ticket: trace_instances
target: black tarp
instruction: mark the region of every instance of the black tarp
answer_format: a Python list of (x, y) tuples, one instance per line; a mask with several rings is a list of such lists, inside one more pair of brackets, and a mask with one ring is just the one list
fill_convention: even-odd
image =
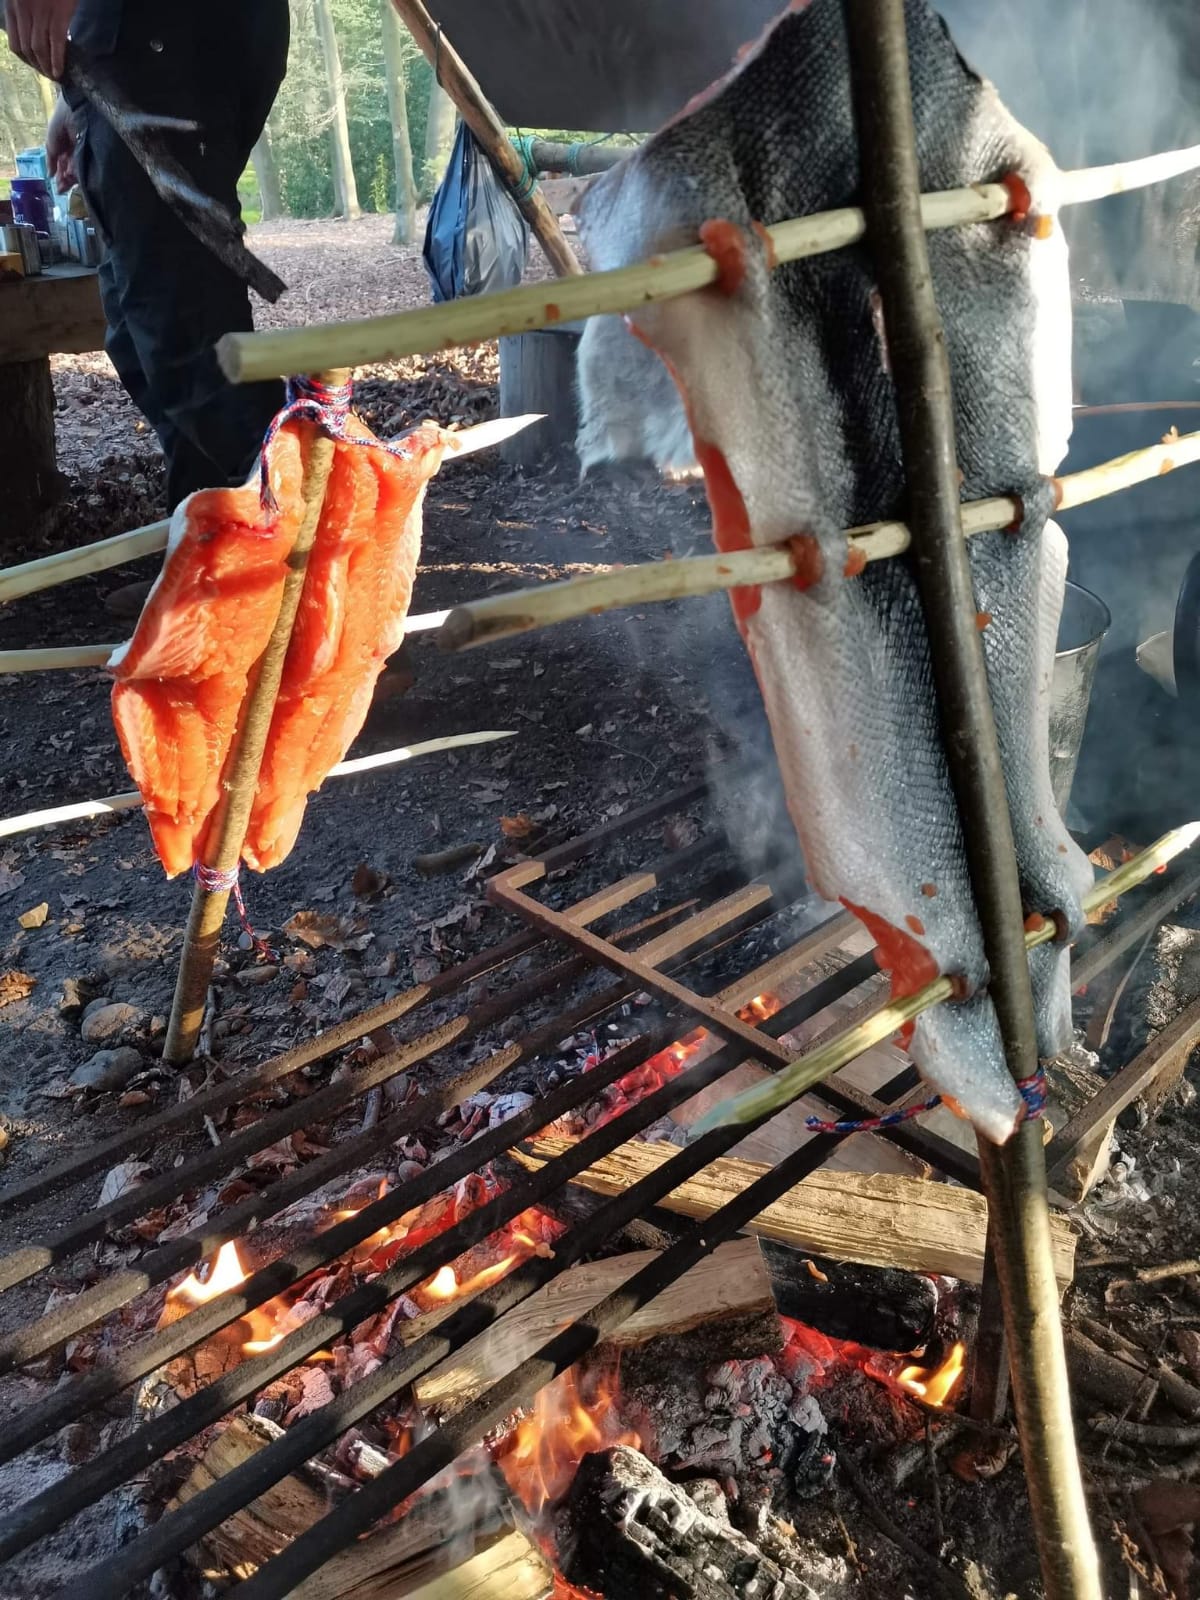
[(782, 0), (429, 0), (429, 9), (467, 63), (503, 119), (512, 126), (606, 132), (651, 132), (729, 68), (740, 46), (756, 37), (783, 7)]

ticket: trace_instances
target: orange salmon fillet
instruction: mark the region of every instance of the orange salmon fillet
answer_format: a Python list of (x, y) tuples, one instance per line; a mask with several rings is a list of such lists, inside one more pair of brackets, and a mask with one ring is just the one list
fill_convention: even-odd
[[(288, 421), (271, 443), (268, 470), (276, 510), (261, 507), (258, 475), (240, 489), (203, 491), (188, 498), (175, 512), (166, 561), (129, 644), (113, 655), (113, 714), (123, 754), (143, 799), (156, 851), (170, 877), (189, 870), (203, 855), (247, 690), (275, 623), (290, 554), (303, 513), (301, 486), (312, 424)], [(403, 457), (388, 452), (354, 419), (349, 430), (364, 443), (336, 441), (333, 465), (265, 751), (242, 859), (261, 872), (283, 860), (295, 842), (308, 797), (342, 758), (364, 723), (379, 672), (402, 641), (420, 549), (422, 504), (426, 485), (438, 469), (448, 440), (439, 428), (428, 423), (405, 439)]]

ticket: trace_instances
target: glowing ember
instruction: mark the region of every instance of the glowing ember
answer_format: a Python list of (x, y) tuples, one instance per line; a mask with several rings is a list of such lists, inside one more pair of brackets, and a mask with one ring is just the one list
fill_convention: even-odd
[(517, 1425), (502, 1447), (499, 1464), (510, 1487), (532, 1515), (539, 1515), (547, 1505), (559, 1500), (569, 1488), (583, 1455), (621, 1443), (640, 1449), (641, 1439), (635, 1432), (617, 1430), (615, 1391), (601, 1383), (588, 1403), (580, 1396), (574, 1367), (538, 1393), (533, 1411)]
[(782, 1008), (783, 1002), (777, 997), (767, 992), (756, 996), (738, 1011), (738, 1015), (741, 1020), (751, 1023), (767, 1020), (776, 1015)]
[(945, 1406), (960, 1385), (965, 1369), (965, 1345), (956, 1343), (938, 1368), (931, 1370), (916, 1365), (904, 1367), (896, 1379), (899, 1386), (931, 1405), (940, 1407)]
[(194, 1305), (202, 1304), (240, 1285), (248, 1275), (242, 1266), (235, 1242), (229, 1242), (221, 1247), (211, 1266), (206, 1278), (202, 1281), (194, 1272), (168, 1292), (168, 1299), (183, 1299)]

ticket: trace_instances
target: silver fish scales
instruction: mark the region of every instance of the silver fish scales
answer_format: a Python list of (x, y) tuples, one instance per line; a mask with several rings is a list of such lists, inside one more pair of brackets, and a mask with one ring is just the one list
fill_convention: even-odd
[[(582, 215), (592, 265), (611, 268), (693, 242), (702, 228), (728, 265), (724, 286), (636, 312), (637, 343), (613, 318), (590, 324), (579, 351), (583, 463), (648, 449), (663, 467), (679, 465), (681, 407), (662, 383), (668, 369), (679, 386), (722, 548), (802, 537), (811, 553), (812, 583), (734, 592), (734, 608), (763, 692), (788, 799), (815, 887), (863, 916), (902, 995), (941, 973), (961, 976), (965, 998), (922, 1016), (909, 1046), (923, 1073), (991, 1138), (1005, 1139), (1022, 1113), (1020, 1097), (1005, 1066), (937, 718), (923, 615), (908, 557), (846, 575), (844, 527), (904, 514), (904, 481), (894, 392), (869, 251), (858, 247), (772, 269), (753, 225), (858, 203), (859, 176), (845, 37), (839, 0), (819, 0), (788, 11), (728, 76), (590, 191)], [(1065, 245), (1059, 227), (1007, 221), (931, 234), (930, 257), (950, 358), (964, 499), (1017, 493), (1025, 506), (1020, 530), (973, 538), (970, 556), (1026, 905), (1030, 913), (1059, 913), (1076, 932), (1092, 867), (1068, 835), (1051, 796), (1048, 754), (1049, 691), (1066, 568), (1066, 540), (1051, 521), (1048, 477), (1064, 456), (1070, 427), (1070, 302)], [(1056, 173), (1048, 154), (959, 56), (943, 24), (923, 0), (906, 0), (922, 190), (947, 189), (1018, 174), (1034, 216)], [(1061, 943), (1031, 955), (1041, 1053), (1060, 1051), (1071, 1033), (1068, 958)]]

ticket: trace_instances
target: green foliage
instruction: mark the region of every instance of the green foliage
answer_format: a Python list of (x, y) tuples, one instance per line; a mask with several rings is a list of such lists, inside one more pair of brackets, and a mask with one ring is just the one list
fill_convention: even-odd
[(39, 91), (37, 75), (9, 51), (5, 34), (0, 29), (0, 179), (15, 176), (15, 155), (20, 150), (42, 144), (45, 136), (46, 114)]
[[(296, 217), (330, 216), (334, 211), (334, 199), (328, 131), (330, 118), (327, 84), (310, 0), (291, 0), (292, 41), (288, 75), (271, 117), (271, 132), (285, 210)], [(342, 61), (352, 158), (361, 201), (366, 211), (392, 211), (395, 194), (391, 121), (388, 107), (379, 0), (332, 0), (332, 12)], [(413, 151), (422, 152), (430, 70), (405, 32), (405, 83)]]

